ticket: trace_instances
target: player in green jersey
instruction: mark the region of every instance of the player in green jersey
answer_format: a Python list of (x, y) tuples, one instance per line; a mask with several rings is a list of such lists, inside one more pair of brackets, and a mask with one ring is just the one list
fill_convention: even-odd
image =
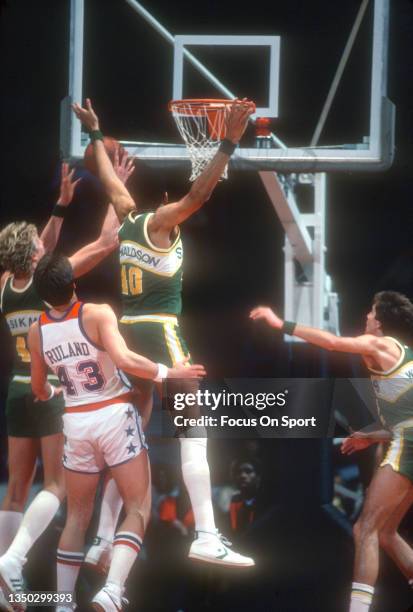
[(385, 429), (368, 434), (356, 435), (343, 445), (343, 451), (347, 452), (367, 446), (371, 442), (390, 440), (390, 446), (368, 489), (362, 513), (354, 528), (355, 545), (356, 549), (350, 612), (368, 612), (372, 601), (379, 568), (379, 542), (383, 545), (409, 580), (413, 580), (413, 550), (397, 533), (398, 526), (413, 500), (413, 305), (407, 297), (397, 292), (385, 291), (376, 295), (366, 321), (365, 334), (357, 337), (339, 337), (329, 332), (284, 321), (268, 307), (258, 307), (251, 312), (250, 317), (254, 320), (263, 320), (272, 327), (328, 350), (360, 354), (370, 372), (381, 420)]
[[(63, 444), (62, 425), (63, 402), (59, 393), (55, 393), (47, 402), (35, 402), (30, 383), (30, 354), (27, 347), (27, 337), (30, 325), (37, 320), (47, 305), (37, 295), (33, 286), (33, 273), (38, 262), (45, 252), (53, 250), (58, 240), (66, 209), (72, 200), (78, 180), (73, 180), (74, 170), (70, 171), (67, 163), (62, 163), (59, 199), (43, 232), (39, 235), (35, 226), (25, 222), (11, 223), (0, 232), (0, 267), (5, 271), (1, 278), (1, 296), (0, 307), (15, 343), (15, 355), (6, 403), (6, 415), (8, 435), (8, 454), (9, 478), (7, 491), (0, 510), (0, 571), (4, 559), (21, 562), (32, 544), (47, 526), (57, 510), (64, 495), (63, 472), (61, 462)], [(109, 205), (99, 238), (80, 250), (70, 258), (76, 279), (84, 275), (117, 247), (117, 220), (113, 207)], [(44, 469), (44, 489), (36, 496), (23, 518), (23, 511), (34, 476), (37, 456), (40, 451)], [(121, 179), (126, 181), (131, 172), (124, 158), (116, 169)], [(8, 604), (2, 601), (0, 596), (0, 609)], [(57, 384), (54, 377), (50, 376), (51, 383)]]
[[(120, 328), (128, 345), (148, 358), (160, 360), (165, 364), (173, 365), (190, 355), (180, 332), (178, 320), (181, 310), (181, 294), (183, 253), (179, 225), (201, 208), (208, 199), (221, 177), (231, 155), (246, 129), (249, 117), (255, 110), (255, 104), (245, 99), (234, 101), (226, 117), (226, 136), (215, 155), (181, 200), (158, 207), (154, 212), (141, 214), (125, 186), (117, 179), (104, 147), (97, 117), (88, 99), (85, 109), (74, 103), (73, 110), (89, 132), (94, 143), (94, 153), (99, 176), (122, 224), (119, 232), (120, 244), (120, 257), (123, 307)], [(196, 538), (192, 544), (189, 554), (191, 558), (217, 564), (242, 567), (254, 565), (253, 560), (231, 551), (216, 530), (211, 497), (210, 476), (206, 450), (207, 442), (204, 432), (188, 429), (180, 432), (181, 458), (183, 478), (190, 497), (195, 519)], [(152, 389), (140, 387), (141, 391), (140, 407), (144, 403), (149, 412), (151, 407)], [(180, 391), (194, 391), (193, 384), (184, 382)]]

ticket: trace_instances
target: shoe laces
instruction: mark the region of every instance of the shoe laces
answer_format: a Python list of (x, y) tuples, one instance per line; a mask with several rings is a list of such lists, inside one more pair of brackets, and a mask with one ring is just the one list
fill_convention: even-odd
[(232, 546), (232, 542), (227, 539), (224, 535), (218, 532), (217, 535), (217, 536), (221, 542), (224, 546), (230, 547)]

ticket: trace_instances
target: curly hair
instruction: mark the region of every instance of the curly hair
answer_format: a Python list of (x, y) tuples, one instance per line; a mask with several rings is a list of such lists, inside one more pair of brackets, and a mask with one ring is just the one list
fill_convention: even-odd
[(378, 293), (374, 296), (373, 303), (375, 307), (376, 318), (380, 323), (384, 334), (392, 336), (406, 343), (410, 346), (413, 346), (413, 304), (406, 295), (393, 291), (383, 291)]
[(35, 225), (24, 222), (18, 222), (7, 225), (0, 233), (0, 266), (3, 270), (24, 275), (31, 274), (32, 256), (35, 251), (35, 247), (34, 240), (37, 235), (37, 229)]

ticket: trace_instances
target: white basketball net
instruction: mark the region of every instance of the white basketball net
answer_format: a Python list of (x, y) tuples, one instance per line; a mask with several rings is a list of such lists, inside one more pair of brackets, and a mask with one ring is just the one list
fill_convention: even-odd
[[(201, 101), (197, 102), (184, 100), (177, 103), (171, 102), (170, 108), (182, 138), (186, 145), (192, 164), (192, 172), (189, 180), (193, 181), (199, 176), (214, 156), (218, 149), (222, 137), (224, 137), (225, 129), (225, 109), (227, 105), (223, 102), (205, 102)], [(221, 175), (221, 179), (227, 179), (228, 170), (227, 165)]]

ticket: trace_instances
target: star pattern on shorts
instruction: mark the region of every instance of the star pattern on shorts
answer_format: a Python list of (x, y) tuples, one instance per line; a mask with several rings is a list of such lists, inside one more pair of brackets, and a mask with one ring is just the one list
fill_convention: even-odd
[(134, 412), (132, 409), (132, 408), (129, 407), (125, 414), (127, 415), (127, 418), (133, 418)]
[(135, 431), (130, 425), (125, 431), (126, 431), (127, 436), (133, 436)]
[(66, 463), (67, 462), (67, 458), (66, 454), (63, 454), (63, 463)]
[(130, 454), (134, 453), (137, 448), (137, 446), (132, 444), (132, 442), (127, 448), (129, 454)]

